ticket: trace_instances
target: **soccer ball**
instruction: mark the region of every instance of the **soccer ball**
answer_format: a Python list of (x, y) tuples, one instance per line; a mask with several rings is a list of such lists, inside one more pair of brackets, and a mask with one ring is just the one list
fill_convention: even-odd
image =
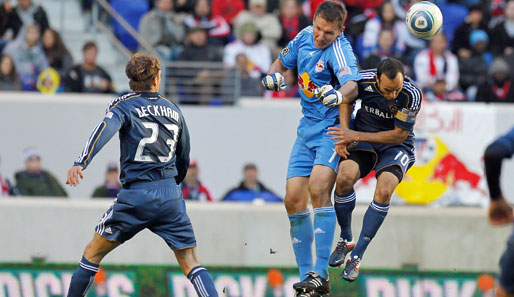
[(411, 6), (406, 15), (406, 24), (410, 32), (415, 36), (419, 38), (428, 38), (432, 37), (438, 33), (442, 26), (443, 22), (443, 17), (441, 12), (439, 8), (434, 4), (428, 1), (422, 1), (418, 2)]

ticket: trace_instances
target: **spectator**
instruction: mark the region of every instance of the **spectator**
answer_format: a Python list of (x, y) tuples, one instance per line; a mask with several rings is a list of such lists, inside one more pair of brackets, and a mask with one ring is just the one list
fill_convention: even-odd
[(236, 63), (236, 56), (241, 53), (244, 53), (248, 59), (249, 70), (249, 75), (253, 78), (260, 78), (268, 70), (271, 65), (271, 53), (269, 48), (265, 45), (259, 42), (260, 36), (259, 30), (253, 23), (242, 25), (240, 34), (241, 38), (229, 43), (224, 49), (224, 53), (223, 60), (225, 67), (230, 68), (234, 67)]
[(239, 13), (245, 9), (245, 3), (241, 0), (212, 0), (211, 4), (213, 16), (220, 16), (224, 18), (226, 22), (232, 25), (234, 20)]
[(512, 86), (512, 80), (509, 75), (510, 69), (506, 61), (502, 58), (496, 58), (493, 62), (488, 72), (489, 76), (488, 80), (487, 80), (479, 86), (476, 94), (475, 101), (480, 102), (490, 102), (494, 103), (505, 102), (511, 103), (514, 102), (514, 86)]
[(372, 50), (367, 58), (360, 65), (362, 69), (367, 69), (376, 68), (378, 64), (381, 60), (389, 57), (394, 58), (399, 60), (403, 60), (401, 53), (397, 51), (394, 45), (394, 32), (390, 29), (382, 29), (379, 34), (378, 39), (377, 47)]
[(477, 88), (477, 87), (486, 80), (489, 66), (492, 62), (493, 57), (491, 53), (487, 51), (488, 43), (488, 37), (486, 32), (482, 30), (475, 30), (470, 34), (471, 56), (465, 58), (466, 54), (459, 58), (459, 65), (460, 77), (459, 84), (461, 89), (465, 91), (469, 100), (473, 102)]
[(493, 28), (491, 32), (491, 47), (492, 51), (495, 56), (500, 55), (508, 55), (514, 52), (514, 0), (509, 0), (506, 5), (505, 10), (505, 20), (502, 21)]
[(93, 41), (89, 41), (84, 44), (82, 51), (83, 55), (83, 60), (82, 64), (74, 65), (68, 72), (65, 79), (65, 84), (67, 91), (72, 92), (99, 93), (110, 93), (114, 92), (114, 87), (110, 75), (101, 67), (95, 64), (98, 52), (97, 46)]
[(155, 4), (155, 8), (143, 16), (139, 25), (139, 32), (157, 51), (165, 60), (173, 60), (177, 58), (182, 50), (182, 46), (185, 40), (185, 26), (182, 17), (176, 14), (173, 10), (173, 0), (157, 0)]
[(18, 0), (18, 4), (10, 11), (9, 18), (9, 26), (12, 30), (14, 35), (13, 37), (16, 38), (20, 31), (23, 26), (34, 24), (37, 25), (40, 31), (39, 36), (49, 27), (49, 24), (45, 10), (41, 6), (33, 4), (31, 0)]
[(179, 60), (186, 61), (206, 61), (221, 62), (222, 58), (222, 51), (221, 47), (217, 46), (210, 45), (208, 42), (208, 38), (207, 31), (203, 27), (199, 26), (195, 26), (188, 29), (187, 38), (187, 43), (183, 51), (179, 57)]
[(214, 16), (211, 13), (211, 8), (208, 0), (198, 0), (195, 6), (193, 15), (186, 16), (185, 22), (186, 26), (190, 28), (199, 26), (207, 30), (208, 34), (208, 40), (209, 44), (218, 45), (224, 45), (228, 43), (228, 39), (231, 32), (230, 27), (226, 21), (223, 17), (218, 15)]
[[(261, 84), (260, 79), (250, 76), (251, 66), (246, 55), (244, 53), (240, 53), (236, 55), (236, 63), (234, 71), (229, 73), (233, 75), (230, 75), (224, 79), (229, 80), (234, 80), (235, 78), (236, 71), (239, 71), (240, 87), (240, 96), (260, 97), (264, 94), (264, 89)], [(230, 85), (228, 81), (225, 85)], [(280, 93), (285, 93), (284, 91)]]
[(425, 98), (429, 101), (435, 102), (440, 101), (466, 101), (466, 96), (461, 92), (457, 89), (455, 89), (448, 91), (446, 87), (446, 81), (443, 79), (436, 80), (431, 89), (425, 92)]
[(417, 82), (421, 88), (428, 89), (432, 87), (436, 80), (441, 79), (446, 80), (446, 87), (448, 91), (452, 90), (458, 87), (459, 75), (458, 61), (455, 55), (450, 52), (447, 48), (447, 43), (445, 35), (443, 33), (439, 33), (430, 40), (430, 48), (421, 52), (416, 57), (414, 63), (414, 71), (416, 76)]
[(249, 10), (246, 10), (239, 13), (234, 21), (234, 32), (237, 39), (242, 39), (242, 27), (250, 23), (255, 24), (259, 30), (262, 37), (262, 43), (264, 44), (272, 51), (277, 50), (278, 41), (282, 35), (282, 31), (280, 23), (277, 17), (270, 13), (266, 13), (266, 0), (249, 0)]
[(40, 153), (37, 149), (30, 147), (25, 150), (24, 154), (26, 169), (15, 174), (16, 186), (21, 196), (43, 196), (64, 197), (68, 197), (65, 191), (54, 176), (47, 171), (41, 168), (41, 162)]
[(7, 91), (21, 91), (21, 86), (16, 70), (14, 63), (11, 57), (7, 55), (2, 55), (0, 62), (0, 90)]
[(452, 52), (460, 58), (469, 58), (472, 56), (470, 40), (470, 36), (472, 31), (480, 29), (484, 31), (488, 36), (488, 27), (484, 19), (483, 12), (481, 6), (477, 4), (470, 7), (469, 14), (464, 22), (460, 26), (456, 28), (452, 48)]
[(174, 10), (178, 13), (192, 14), (194, 10), (195, 6), (195, 0), (174, 0), (174, 5), (175, 9)]
[(205, 202), (206, 201), (214, 201), (209, 191), (203, 184), (199, 179), (199, 172), (198, 165), (196, 161), (192, 161), (190, 164), (184, 180), (182, 183), (182, 188), (183, 198), (186, 200), (193, 200)]
[(65, 75), (72, 66), (72, 59), (71, 55), (65, 46), (58, 32), (53, 29), (49, 28), (44, 31), (42, 41), (43, 50), (50, 66), (54, 68), (59, 74), (62, 79)]
[(6, 1), (0, 0), (0, 53), (2, 52), (4, 47), (7, 43), (7, 39), (8, 40), (12, 39), (12, 30), (8, 33), (7, 34), (9, 27), (9, 13), (11, 12), (12, 8), (10, 1)]
[(108, 164), (104, 183), (96, 188), (95, 189), (92, 195), (92, 198), (116, 198), (118, 194), (121, 189), (121, 184), (119, 180), (119, 172), (117, 164), (113, 162)]
[(270, 190), (265, 187), (262, 183), (258, 181), (258, 173), (257, 168), (255, 164), (249, 163), (244, 166), (243, 171), (243, 179), (238, 187), (232, 189), (225, 195), (223, 199), (224, 201), (247, 202), (257, 201), (272, 202), (282, 202), (282, 199), (280, 198)]
[(0, 174), (0, 198), (8, 196), (15, 196), (16, 194), (16, 189), (13, 187), (8, 179), (3, 177), (1, 173)]
[(40, 32), (37, 25), (27, 25), (18, 38), (8, 43), (4, 50), (4, 54), (8, 55), (12, 58), (19, 77), (21, 81), (22, 90), (31, 91), (36, 90), (36, 84), (39, 74), (47, 68), (49, 67), (48, 62), (39, 42)]
[(383, 3), (380, 8), (378, 16), (368, 21), (365, 26), (362, 41), (362, 48), (360, 51), (361, 58), (365, 59), (370, 55), (371, 51), (377, 48), (378, 38), (380, 32), (384, 29), (390, 29), (393, 33), (393, 42), (395, 50), (400, 53), (404, 52), (406, 48), (405, 40), (409, 35), (405, 22), (401, 20), (395, 15), (394, 8), (390, 1), (388, 1)]
[(283, 48), (287, 46), (288, 42), (294, 38), (302, 29), (310, 25), (309, 19), (302, 13), (301, 8), (296, 0), (281, 0), (279, 8), (279, 15), (280, 21), (282, 28), (282, 36), (278, 42), (278, 45)]

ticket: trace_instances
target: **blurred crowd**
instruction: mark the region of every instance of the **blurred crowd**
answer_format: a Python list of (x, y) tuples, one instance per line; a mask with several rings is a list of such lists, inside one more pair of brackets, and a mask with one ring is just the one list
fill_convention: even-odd
[[(258, 178), (258, 170), (256, 165), (252, 163), (248, 163), (243, 166), (241, 180), (237, 186), (228, 190), (222, 197), (214, 198), (205, 184), (200, 181), (200, 172), (197, 160), (192, 160), (184, 180), (181, 184), (184, 199), (203, 202), (211, 202), (216, 200), (234, 202), (250, 202), (258, 204), (270, 202), (283, 202), (281, 198), (263, 184)], [(13, 183), (4, 175), (0, 172), (0, 198), (21, 196), (24, 197), (60, 197), (65, 198), (69, 196), (63, 186), (53, 174), (42, 166), (42, 157), (40, 151), (35, 147), (28, 147), (23, 152), (23, 156), (25, 163), (25, 168), (15, 173)], [(118, 166), (116, 162), (109, 162), (107, 165), (103, 183), (92, 189), (91, 198), (116, 198), (119, 192), (122, 188), (119, 178), (120, 174)]]
[[(404, 20), (406, 11), (415, 2), (411, 0), (343, 0), (348, 12), (345, 34), (352, 45), (361, 69), (374, 68), (380, 60), (386, 57), (395, 57), (406, 65), (408, 75), (414, 78), (424, 91), (426, 101), (445, 101), (514, 102), (514, 89), (510, 87), (514, 76), (514, 0), (435, 0), (445, 17), (442, 32), (430, 40), (417, 39), (409, 33)], [(241, 96), (261, 96), (279, 98), (298, 97), (297, 74), (290, 70), (285, 77), (289, 86), (285, 92), (264, 92), (259, 81), (279, 52), (301, 30), (312, 23), (313, 14), (322, 0), (109, 0), (110, 4), (155, 50), (165, 61), (218, 62), (228, 69), (237, 71)], [(99, 47), (91, 41), (84, 44), (81, 57), (72, 57), (57, 31), (51, 28), (45, 10), (33, 0), (0, 0), (0, 50), (2, 54), (0, 68), (0, 90), (92, 92), (103, 93), (116, 92), (109, 73), (96, 63)], [(190, 86), (208, 94), (214, 92), (213, 79), (228, 76), (227, 72), (221, 72), (199, 67), (194, 69)], [(117, 21), (111, 21), (112, 30), (126, 48), (135, 52), (143, 48)], [(91, 10), (92, 0), (81, 0), (85, 15)], [(80, 60), (76, 65), (72, 60)]]

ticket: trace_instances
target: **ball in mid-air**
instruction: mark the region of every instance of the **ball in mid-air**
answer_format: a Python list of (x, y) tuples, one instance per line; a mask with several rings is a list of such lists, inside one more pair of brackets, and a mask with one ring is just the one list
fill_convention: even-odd
[(443, 22), (443, 17), (441, 12), (439, 8), (434, 4), (428, 1), (422, 1), (418, 2), (411, 6), (406, 15), (406, 24), (410, 32), (415, 36), (419, 38), (428, 38), (432, 37), (437, 34), (440, 30), (442, 26)]

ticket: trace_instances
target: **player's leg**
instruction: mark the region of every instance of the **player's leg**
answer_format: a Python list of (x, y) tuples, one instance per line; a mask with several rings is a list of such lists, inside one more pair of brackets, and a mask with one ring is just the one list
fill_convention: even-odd
[(290, 223), (290, 232), (291, 240), (296, 260), (299, 270), (301, 280), (306, 279), (306, 273), (312, 270), (313, 263), (312, 256), (313, 228), (310, 210), (308, 208), (309, 197), (308, 190), (309, 177), (311, 174), (315, 157), (315, 153), (311, 150), (298, 138), (297, 138), (292, 150), (289, 161), (286, 185), (286, 193), (284, 201)]
[(507, 248), (503, 254), (500, 260), (500, 270), (498, 276), (499, 284), (496, 290), (496, 297), (514, 297), (514, 232), (510, 237), (507, 243)]
[(119, 243), (121, 242), (109, 240), (95, 233), (92, 241), (88, 243), (84, 251), (84, 254), (80, 262), (78, 267), (74, 273), (71, 280), (67, 296), (70, 297), (80, 297), (85, 296), (93, 281), (95, 276), (99, 269), (99, 265), (105, 255), (121, 244)]
[(196, 291), (198, 296), (203, 297), (218, 296), (213, 279), (207, 270), (207, 269), (200, 265), (197, 258), (196, 251), (196, 247), (190, 247), (182, 249), (173, 250), (180, 267), (183, 272), (192, 283)]

